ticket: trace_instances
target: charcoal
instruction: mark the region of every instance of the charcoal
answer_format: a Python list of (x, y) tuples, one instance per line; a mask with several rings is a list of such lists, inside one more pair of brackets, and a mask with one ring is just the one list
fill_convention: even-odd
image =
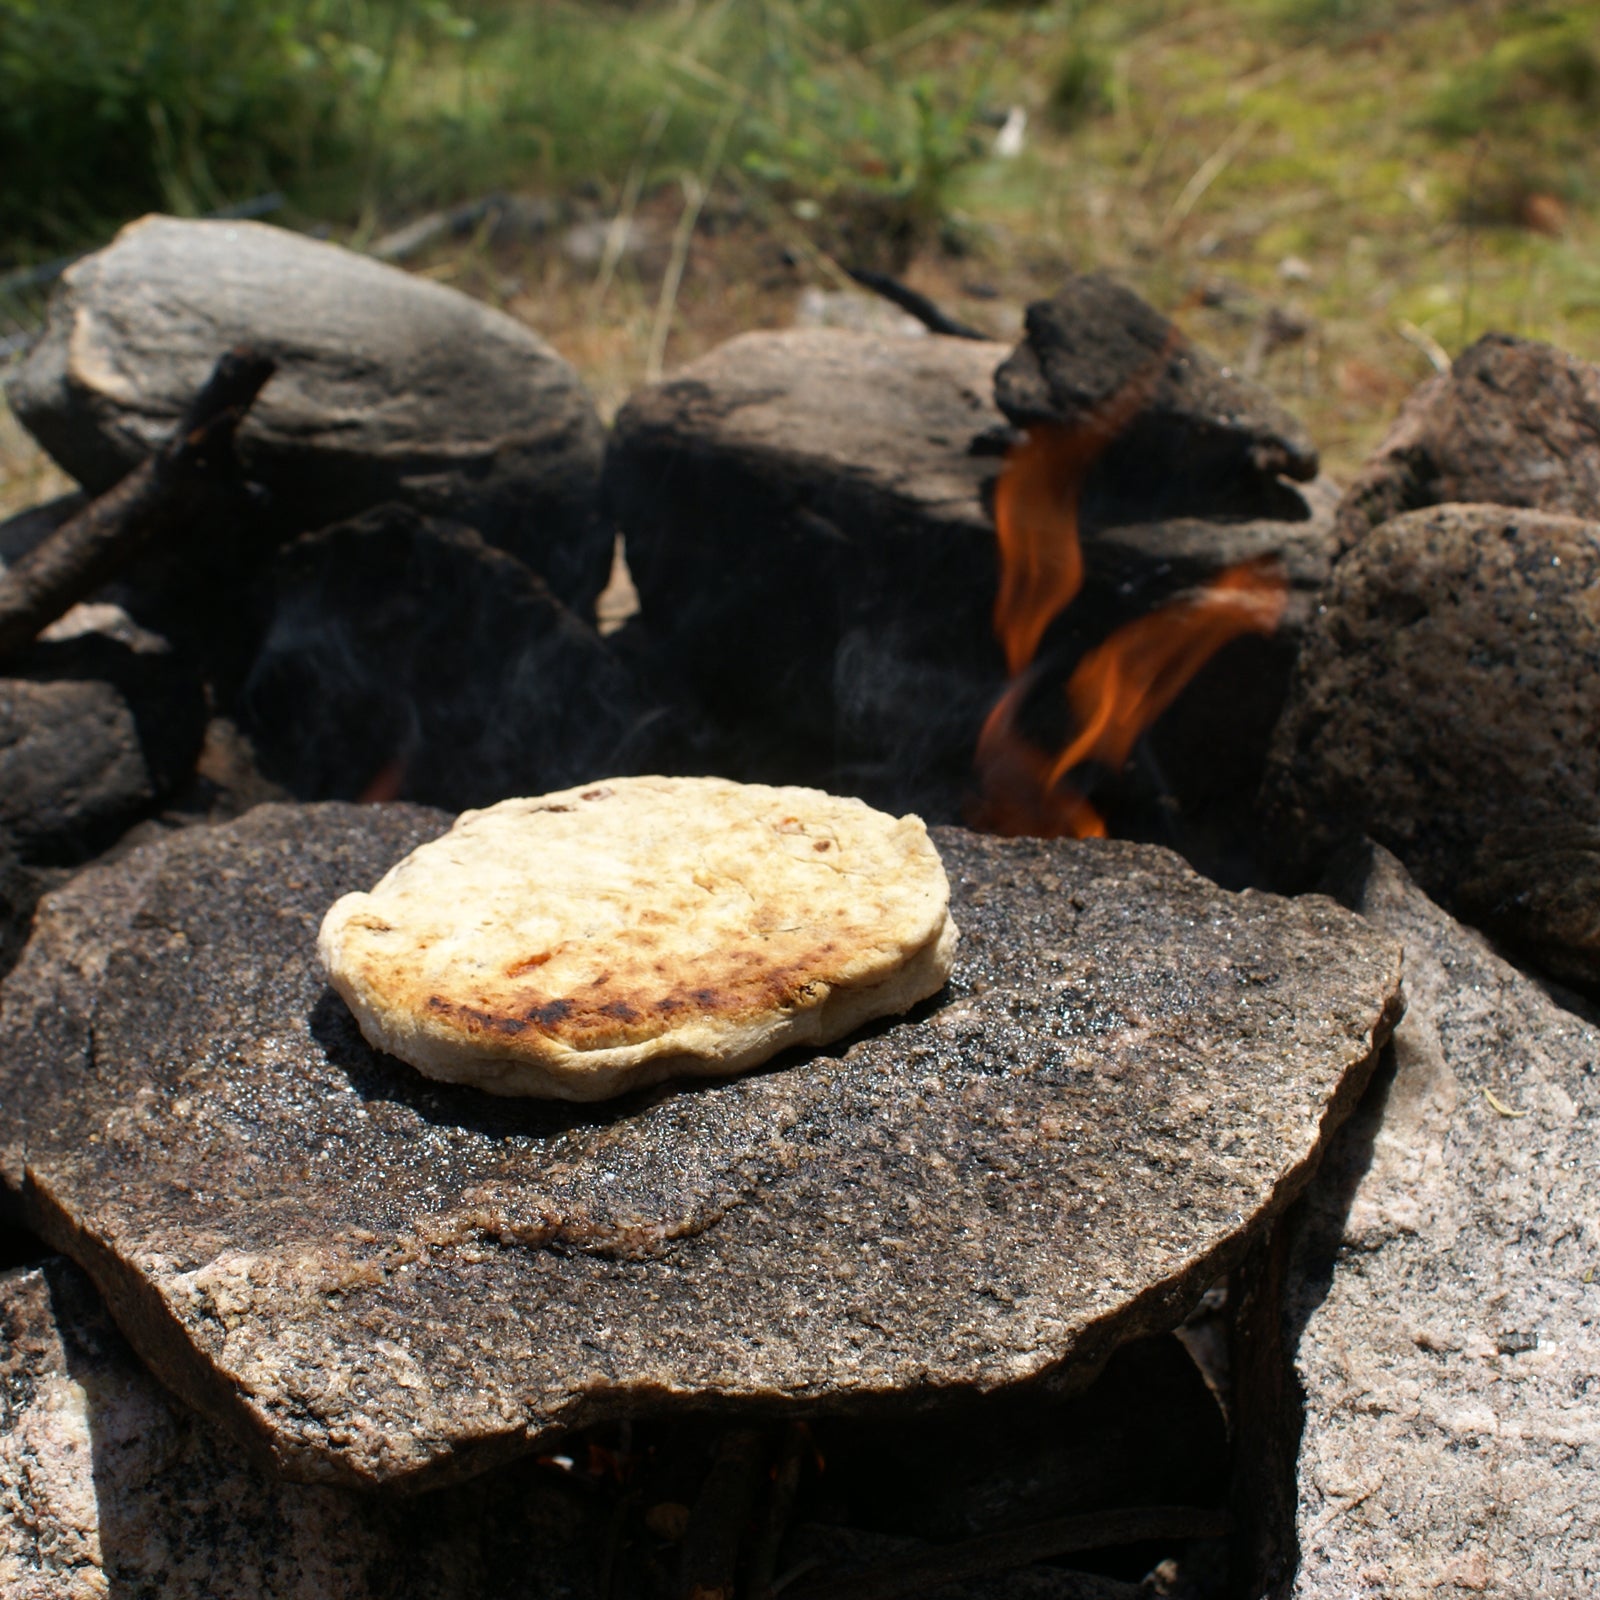
[(448, 826), (447, 816), (409, 805), (259, 806), (234, 824), (186, 829), (77, 877), (41, 903), (28, 949), (0, 991), (0, 1177), (23, 1191), (28, 1222), (87, 1269), (126, 1335), (162, 1381), (284, 1473), (313, 1481), (424, 1487), (483, 1470), (594, 1422), (699, 1409), (876, 1414), (1047, 1378), (1066, 1392), (1089, 1381), (1121, 1342), (1172, 1328), (1294, 1198), (1366, 1080), (1399, 1006), (1398, 948), (1328, 900), (1226, 894), (1162, 850), (1127, 843), (1011, 841), (936, 829), (963, 938), (951, 984), (917, 1011), (822, 1052), (792, 1054), (761, 1073), (589, 1107), (502, 1099), (428, 1080), (370, 1049), (315, 965), (315, 932), (328, 905)]
[[(648, 637), (663, 679), (678, 682), (724, 736), (711, 757), (720, 770), (749, 779), (810, 782), (954, 820), (970, 797), (977, 735), (1007, 676), (993, 622), (1000, 567), (990, 504), (1006, 450), (1017, 439), (990, 393), (1004, 346), (949, 338), (895, 338), (816, 329), (741, 336), (628, 402), (620, 411), (606, 466), (607, 498), (623, 532), (643, 611), (634, 630)], [(1166, 715), (1151, 744), (1169, 789), (1202, 824), (1233, 814), (1254, 791), (1303, 625), (1327, 572), (1335, 493), (1325, 481), (1293, 486), (1277, 478), (1221, 515), (1176, 462), (1159, 457), (1138, 466), (1139, 493), (1091, 471), (1082, 496), (1085, 587), (1047, 638), (1038, 694), (1054, 703), (1075, 659), (1118, 626), (1250, 557), (1284, 555), (1293, 595), (1289, 616), (1276, 639), (1241, 639), (1226, 649)]]
[(1192, 344), (1172, 323), (1132, 291), (1102, 273), (1074, 276), (1055, 296), (1027, 307), (1024, 339), (995, 375), (996, 402), (1014, 424), (1024, 427), (1045, 423), (1076, 430), (1113, 424), (1102, 478), (1122, 495), (1144, 503), (1144, 516), (1193, 514), (1197, 510), (1267, 515), (1276, 500), (1292, 494), (1277, 483), (1280, 476), (1309, 481), (1318, 475), (1318, 454), (1303, 426), (1259, 384), (1236, 375)]

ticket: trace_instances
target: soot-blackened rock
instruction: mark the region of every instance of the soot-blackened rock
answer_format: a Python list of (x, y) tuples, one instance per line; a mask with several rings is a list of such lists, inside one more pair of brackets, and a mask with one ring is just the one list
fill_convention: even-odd
[(1373, 531), (1335, 566), (1325, 602), (1306, 634), (1292, 694), (1275, 738), (1264, 795), (1268, 820), (1291, 874), (1304, 878), (1341, 838), (1364, 831), (1395, 852), (1429, 893), (1451, 904), (1467, 875), (1483, 876), (1482, 841), (1507, 829), (1557, 830), (1600, 824), (1600, 523), (1494, 506), (1450, 505), (1403, 515)]
[(569, 603), (588, 605), (606, 581), (612, 540), (594, 513), (605, 434), (575, 370), (530, 328), (460, 293), (326, 243), (263, 224), (149, 217), (126, 227), (110, 246), (69, 268), (52, 303), (48, 331), (6, 384), (10, 406), (56, 460), (92, 493), (106, 489), (163, 442), (222, 352), (244, 342), (277, 361), (277, 371), (240, 433), (237, 449), (247, 477), (264, 486), (279, 531), (302, 532), (394, 498), (463, 521), (530, 562)]
[(726, 764), (738, 777), (795, 780), (849, 767), (857, 793), (964, 776), (976, 734), (1003, 669), (991, 622), (997, 561), (986, 503), (1005, 447), (1004, 421), (990, 398), (991, 375), (1004, 347), (965, 340), (881, 337), (826, 328), (745, 334), (628, 401), (618, 415), (606, 466), (606, 498), (622, 529), (647, 628), (668, 664), (733, 735)]
[(405, 797), (460, 810), (520, 794), (537, 794), (637, 766), (648, 757), (652, 724), (628, 669), (598, 635), (561, 605), (533, 572), (468, 529), (391, 505), (290, 544), (271, 568), (271, 621), (241, 696), (241, 718), (267, 774), (301, 798)]
[(1045, 423), (1076, 430), (1108, 430), (1101, 496), (1131, 503), (1115, 520), (1149, 520), (1152, 516), (1217, 513), (1271, 515), (1282, 490), (1276, 478), (1313, 479), (1318, 471), (1318, 454), (1304, 427), (1263, 388), (1223, 368), (1138, 295), (1101, 273), (1073, 277), (1055, 297), (1027, 307), (1024, 339), (995, 374), (995, 394), (1001, 410), (1020, 428)]
[(1349, 489), (1337, 516), (1337, 536), (1341, 549), (1356, 543), (1376, 526), (1405, 511), (1448, 502), (1487, 502), (1600, 519), (1600, 366), (1573, 358), (1549, 345), (1494, 333), (1483, 336), (1456, 359), (1450, 371), (1429, 380), (1408, 399), (1391, 429)]
[(0, 992), (0, 1175), (23, 1189), (30, 1223), (89, 1271), (128, 1338), (166, 1383), (293, 1477), (421, 1486), (482, 1469), (589, 1422), (697, 1407), (861, 1411), (997, 1390), (1033, 1377), (1081, 1385), (1121, 1341), (1172, 1327), (1300, 1190), (1326, 1138), (1358, 1096), (1398, 1010), (1399, 949), (1328, 900), (1225, 894), (1163, 851), (1133, 844), (1009, 841), (938, 829), (962, 945), (942, 995), (827, 1052), (794, 1055), (757, 1074), (589, 1107), (503, 1099), (429, 1080), (369, 1047), (316, 966), (315, 935), (327, 907), (448, 826), (447, 816), (407, 806), (261, 807), (229, 826), (190, 829), (79, 876), (40, 905), (30, 945)]
[(14, 675), (0, 680), (0, 834), (25, 862), (68, 864), (87, 860), (184, 782), (192, 772), (205, 727), (205, 704), (200, 685), (181, 661), (162, 649), (135, 648), (107, 634), (92, 632), (40, 642), (11, 664)]
[[(639, 621), (667, 675), (682, 681), (726, 734), (717, 765), (739, 777), (812, 782), (925, 814), (958, 815), (981, 723), (1006, 681), (993, 621), (1000, 567), (990, 502), (1013, 433), (992, 400), (992, 374), (1004, 347), (953, 338), (894, 338), (816, 329), (743, 335), (630, 401), (619, 414), (605, 477), (644, 609)], [(1084, 547), (1084, 588), (1047, 640), (1040, 694), (1054, 697), (1077, 656), (1117, 626), (1249, 556), (1284, 554), (1296, 600), (1278, 640), (1239, 640), (1167, 715), (1157, 736), (1160, 762), (1188, 814), (1235, 811), (1253, 790), (1292, 663), (1299, 625), (1326, 573), (1333, 497), (1322, 482), (1301, 488), (1273, 479), (1269, 506), (1212, 518), (1198, 491), (1182, 515), (1151, 522), (1152, 496), (1127, 501), (1087, 485), (1079, 525)], [(1182, 504), (1180, 463), (1145, 461), (1139, 477)]]
[(1297, 1472), (1298, 1600), (1456, 1593), (1508, 1596), (1588, 1596), (1600, 1567), (1600, 1535), (1587, 1507), (1600, 1466), (1593, 1393), (1600, 1355), (1595, 1308), (1600, 1247), (1593, 1202), (1600, 1189), (1600, 1034), (1494, 955), (1484, 941), (1434, 906), (1381, 849), (1343, 863), (1341, 891), (1374, 925), (1404, 943), (1408, 1011), (1394, 1038), (1393, 1063), (1337, 1138), (1308, 1196), (1288, 1269), (1287, 1332), (1304, 1408)]

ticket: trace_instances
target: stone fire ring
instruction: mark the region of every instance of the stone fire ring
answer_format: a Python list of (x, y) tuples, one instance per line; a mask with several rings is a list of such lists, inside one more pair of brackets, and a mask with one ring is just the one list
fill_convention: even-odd
[(1054, 1373), (1076, 1382), (1124, 1339), (1172, 1325), (1307, 1181), (1324, 1141), (1352, 1106), (1399, 1011), (1400, 947), (1326, 899), (1223, 893), (1163, 850), (1123, 843), (1009, 841), (940, 829), (963, 944), (948, 991), (832, 1053), (797, 1055), (755, 1075), (586, 1108), (504, 1100), (427, 1080), (367, 1047), (315, 964), (315, 934), (326, 907), (447, 826), (447, 817), (409, 806), (264, 806), (228, 827), (188, 829), (76, 878), (43, 906), (29, 948), (3, 990), (0, 1157), (40, 1233), (87, 1268), (125, 1333), (160, 1378), (295, 1479), (429, 1487), (551, 1443), (565, 1430), (619, 1415), (738, 1403), (769, 1411), (922, 1403)]

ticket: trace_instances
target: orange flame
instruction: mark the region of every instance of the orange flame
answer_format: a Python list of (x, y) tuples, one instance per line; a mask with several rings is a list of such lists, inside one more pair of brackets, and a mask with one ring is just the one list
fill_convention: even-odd
[(1083, 561), (1078, 534), (1078, 503), (1086, 471), (1144, 400), (1145, 385), (1132, 385), (1088, 428), (1035, 427), (1009, 455), (996, 491), (995, 516), (1003, 569), (994, 620), (1012, 680), (984, 723), (976, 752), (984, 791), (973, 821), (987, 831), (1009, 835), (1103, 837), (1107, 827), (1096, 809), (1066, 781), (1074, 768), (1089, 760), (1114, 770), (1125, 764), (1139, 735), (1163, 712), (1218, 649), (1243, 633), (1270, 634), (1278, 627), (1286, 603), (1287, 585), (1280, 563), (1268, 557), (1230, 567), (1199, 592), (1124, 625), (1080, 660), (1064, 691), (1078, 732), (1056, 756), (1040, 750), (1018, 732), (1015, 719), (1033, 680), (1028, 671), (1047, 628), (1082, 587)]

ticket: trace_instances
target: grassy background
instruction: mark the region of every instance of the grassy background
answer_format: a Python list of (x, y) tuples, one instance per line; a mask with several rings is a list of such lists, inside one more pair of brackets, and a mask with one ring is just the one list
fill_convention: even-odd
[[(443, 242), (413, 265), (523, 315), (579, 364), (608, 409), (647, 376), (744, 327), (786, 325), (806, 287), (842, 288), (841, 263), (896, 270), (967, 320), (1009, 339), (1027, 299), (1049, 293), (1065, 271), (1103, 265), (1119, 273), (1226, 358), (1260, 375), (1304, 415), (1334, 471), (1349, 472), (1411, 386), (1484, 330), (1499, 327), (1600, 358), (1600, 0), (1551, 6), (1494, 0), (1060, 0), (1047, 4), (848, 0), (0, 0), (0, 274), (105, 240), (120, 222), (149, 208), (200, 214), (276, 189), (286, 197), (274, 219), (363, 246), (426, 209), (497, 191), (544, 198), (550, 227), (477, 232)], [(49, 469), (0, 415), (0, 510), (56, 488)], [(40, 295), (0, 277), (0, 334), (37, 323)], [(997, 153), (1000, 126), (1027, 116), (1019, 154)], [(574, 229), (610, 242), (581, 250)]]

